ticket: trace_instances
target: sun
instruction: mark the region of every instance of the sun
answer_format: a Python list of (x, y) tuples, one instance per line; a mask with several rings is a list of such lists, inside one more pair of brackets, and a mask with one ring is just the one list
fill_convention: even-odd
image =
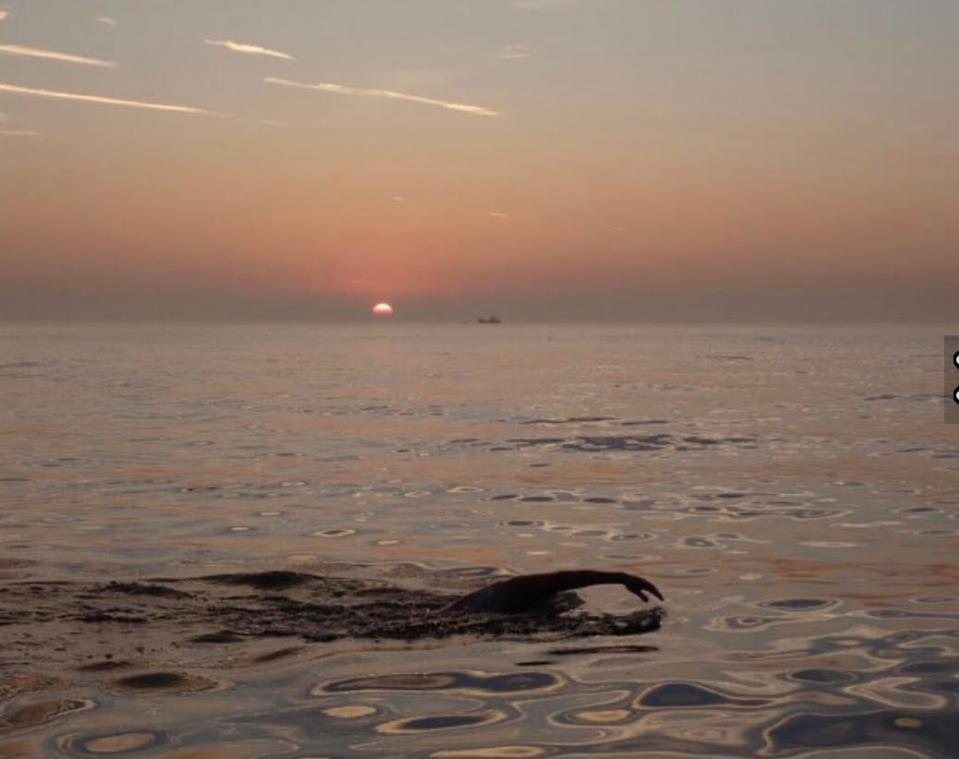
[(372, 307), (372, 313), (376, 316), (391, 316), (395, 313), (393, 307), (389, 303), (381, 302)]

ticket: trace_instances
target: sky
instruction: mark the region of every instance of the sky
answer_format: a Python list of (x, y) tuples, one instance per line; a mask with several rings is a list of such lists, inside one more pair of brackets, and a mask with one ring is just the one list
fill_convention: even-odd
[(658, 321), (954, 321), (959, 311), (959, 3), (951, 0), (181, 0), (0, 0), (0, 318), (219, 318), (365, 319), (376, 301), (392, 302), (398, 319), (468, 320), (492, 311), (509, 320)]

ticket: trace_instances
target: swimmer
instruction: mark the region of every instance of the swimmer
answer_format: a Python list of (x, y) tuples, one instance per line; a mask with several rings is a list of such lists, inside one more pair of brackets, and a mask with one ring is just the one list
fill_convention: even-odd
[(647, 594), (654, 596), (660, 600), (664, 600), (658, 588), (646, 579), (623, 572), (615, 572), (592, 570), (565, 570), (519, 576), (502, 580), (462, 597), (442, 608), (439, 613), (455, 610), (502, 613), (520, 613), (534, 610), (546, 605), (559, 593), (597, 585), (618, 584), (622, 585), (645, 602), (649, 600)]

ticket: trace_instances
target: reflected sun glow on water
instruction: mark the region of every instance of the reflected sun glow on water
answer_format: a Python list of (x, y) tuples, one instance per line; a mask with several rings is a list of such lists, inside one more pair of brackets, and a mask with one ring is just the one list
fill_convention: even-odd
[[(958, 742), (959, 606), (955, 544), (959, 529), (959, 452), (951, 425), (942, 424), (942, 341), (923, 328), (512, 326), (508, 331), (398, 323), (391, 326), (4, 326), (0, 331), (0, 374), (8, 413), (28, 433), (0, 438), (0, 555), (8, 591), (0, 595), (3, 655), (17, 667), (0, 680), (0, 736), (1, 756), (54, 745), (68, 755), (126, 751), (215, 750), (239, 757), (304, 753), (439, 756), (547, 756), (575, 749), (596, 756), (822, 756), (842, 750), (897, 756), (952, 756)], [(664, 626), (640, 637), (590, 638), (566, 641), (472, 637), (417, 641), (401, 647), (372, 640), (326, 641), (256, 636), (211, 625), (198, 635), (180, 625), (196, 596), (148, 595), (170, 620), (137, 623), (135, 592), (159, 593), (149, 579), (282, 569), (453, 594), (480, 586), (504, 571), (533, 572), (560, 568), (623, 568), (653, 579), (666, 595)], [(39, 639), (26, 609), (49, 615), (50, 580), (104, 580), (118, 580), (114, 621), (69, 611), (55, 635), (75, 634), (62, 650)], [(630, 595), (611, 587), (584, 592), (585, 611), (625, 615), (637, 609)], [(303, 588), (262, 591), (295, 613), (321, 611)]]

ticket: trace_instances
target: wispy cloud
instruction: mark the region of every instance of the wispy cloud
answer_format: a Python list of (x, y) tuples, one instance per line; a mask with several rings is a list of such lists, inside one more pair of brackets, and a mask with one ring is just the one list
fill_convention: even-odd
[(392, 196), (391, 199), (393, 202), (400, 203), (406, 203), (406, 199), (404, 197), (400, 196)]
[(277, 78), (270, 77), (265, 79), (267, 83), (331, 93), (365, 97), (374, 97), (413, 102), (480, 116), (497, 117), (502, 115), (498, 112), (481, 106), (446, 101), (388, 90), (378, 89), (359, 88), (336, 84), (328, 83), (305, 84)]
[(9, 13), (7, 10), (1, 9), (0, 10), (0, 23), (8, 17)]
[(497, 57), (502, 60), (525, 59), (531, 58), (532, 54), (530, 48), (524, 45), (508, 45), (503, 47)]
[(196, 107), (147, 102), (91, 95), (30, 88), (4, 83), (0, 83), (0, 92), (5, 92), (36, 97), (76, 101), (143, 109), (213, 116), (220, 115), (213, 111)]
[(16, 56), (37, 58), (77, 64), (105, 67), (116, 67), (116, 63), (93, 58), (46, 50), (16, 45), (0, 45), (0, 54)]
[(489, 211), (488, 216), (498, 219), (508, 219), (509, 217), (508, 213), (497, 211)]
[(111, 17), (106, 16), (102, 16), (97, 19), (98, 22), (108, 26), (115, 27), (118, 25), (118, 21)]
[(205, 42), (210, 45), (222, 47), (238, 53), (267, 56), (291, 61), (296, 59), (294, 57), (285, 53), (255, 45), (237, 42), (229, 40), (218, 40), (206, 39)]
[(13, 129), (2, 129), (3, 125), (7, 123), (9, 119), (6, 114), (0, 111), (0, 136), (33, 137), (40, 136), (41, 133), (33, 130)]

